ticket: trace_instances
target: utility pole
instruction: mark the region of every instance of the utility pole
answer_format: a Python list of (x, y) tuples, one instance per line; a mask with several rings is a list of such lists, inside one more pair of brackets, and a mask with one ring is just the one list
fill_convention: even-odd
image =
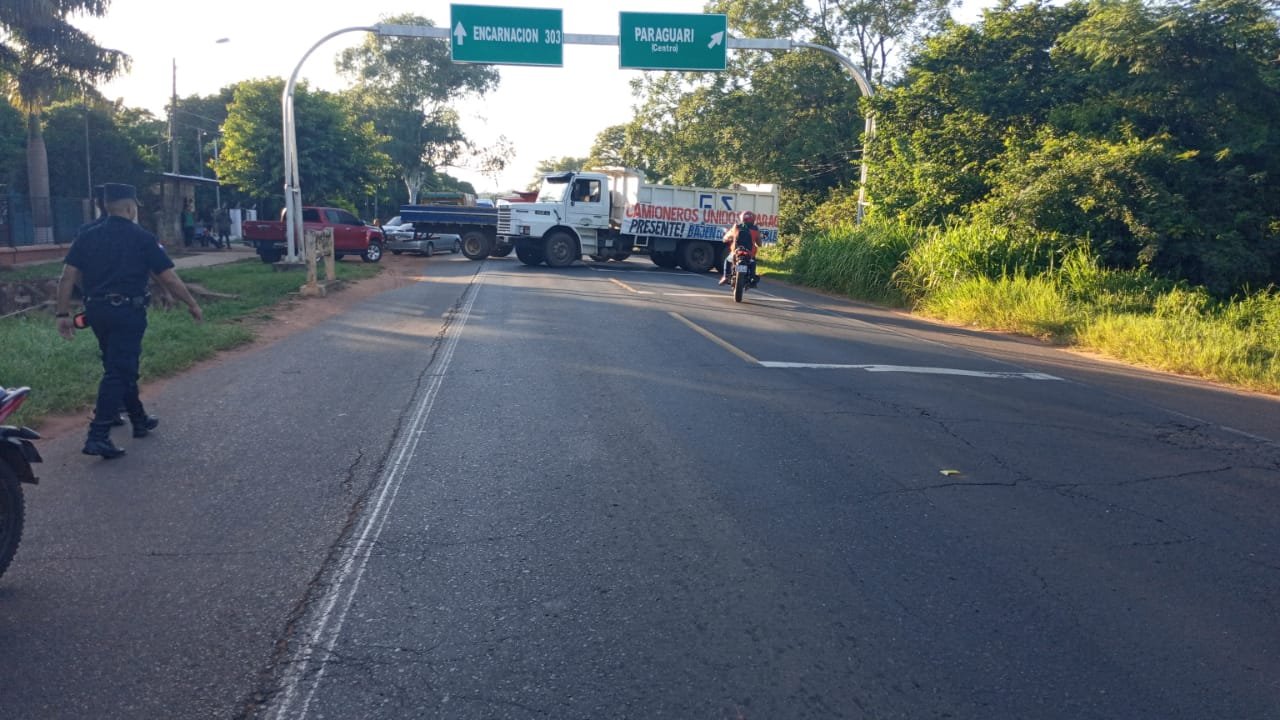
[(213, 135), (213, 143), (215, 166), (215, 180), (217, 181), (215, 185), (215, 202), (217, 207), (221, 210), (222, 206), (220, 196), (220, 180), (217, 176), (217, 169), (220, 159), (218, 145), (218, 135)]
[(176, 135), (176, 123), (177, 103), (178, 101), (176, 89), (176, 56), (172, 62), (172, 89), (169, 120), (169, 138), (171, 150), (171, 159), (172, 165), (171, 172), (176, 176), (179, 172), (179, 166)]

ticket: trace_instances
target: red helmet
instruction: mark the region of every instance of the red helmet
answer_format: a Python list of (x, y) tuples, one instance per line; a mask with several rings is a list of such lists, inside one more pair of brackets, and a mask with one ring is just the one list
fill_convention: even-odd
[(753, 212), (748, 210), (741, 213), (741, 222), (753, 224), (755, 221), (755, 216)]

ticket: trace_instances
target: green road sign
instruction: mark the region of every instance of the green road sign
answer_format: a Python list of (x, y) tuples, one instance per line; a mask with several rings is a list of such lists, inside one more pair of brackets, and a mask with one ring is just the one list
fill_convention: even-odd
[(562, 9), (550, 9), (483, 6), (452, 4), (451, 9), (450, 32), (452, 58), (454, 62), (550, 66), (563, 66), (563, 54)]
[(620, 12), (620, 68), (653, 70), (722, 71), (726, 66), (727, 20), (723, 14), (689, 14)]

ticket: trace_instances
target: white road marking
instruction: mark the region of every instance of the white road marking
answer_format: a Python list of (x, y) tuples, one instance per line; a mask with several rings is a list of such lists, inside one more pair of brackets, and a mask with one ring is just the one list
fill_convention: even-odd
[(752, 364), (760, 364), (757, 359), (706, 329), (677, 313), (673, 312), (669, 312), (668, 314), (688, 327), (746, 362)]
[(615, 278), (609, 278), (610, 282), (611, 282), (634, 294), (650, 294), (648, 293), (643, 293), (637, 290), (628, 284), (621, 281)]
[(888, 372), (960, 376), (1001, 379), (1022, 379), (1042, 381), (1060, 381), (1061, 378), (1044, 373), (1028, 372), (1010, 372), (976, 371), (948, 368), (866, 364), (859, 365), (849, 364), (799, 363), (770, 361), (761, 361), (759, 365), (768, 368), (805, 369), (854, 369), (872, 372)]
[(356, 595), (372, 550), (385, 526), (409, 463), (413, 459), (435, 400), (442, 385), (459, 340), (484, 280), (484, 273), (481, 269), (469, 299), (457, 316), (454, 326), (450, 328), (429, 382), (406, 430), (392, 450), (393, 462), (384, 472), (370, 496), (377, 498), (355, 534), (356, 539), (339, 558), (337, 576), (319, 604), (323, 610), (312, 626), (297, 641), (297, 647), (282, 681), (282, 691), (274, 712), (267, 714), (275, 718), (305, 718), (323, 677), (326, 668)]

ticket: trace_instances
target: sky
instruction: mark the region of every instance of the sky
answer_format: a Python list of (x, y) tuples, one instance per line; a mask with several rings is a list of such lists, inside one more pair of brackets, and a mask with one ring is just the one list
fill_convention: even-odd
[[(161, 3), (156, 0), (111, 0), (106, 18), (79, 17), (74, 22), (104, 46), (123, 51), (133, 58), (130, 72), (98, 88), (108, 99), (123, 99), (126, 105), (145, 108), (163, 118), (175, 77), (179, 97), (211, 94), (240, 80), (289, 76), (313, 44), (338, 29), (375, 25), (385, 17), (411, 12), (428, 18), (442, 28), (449, 24), (450, 4), (439, 0), (413, 4), (391, 0), (304, 3), (287, 0), (221, 0), (217, 3)], [(507, 168), (495, 181), (472, 167), (447, 168), (449, 174), (472, 183), (481, 193), (524, 189), (533, 178), (539, 161), (562, 156), (587, 156), (597, 134), (606, 127), (627, 122), (633, 115), (630, 81), (643, 73), (618, 68), (618, 47), (566, 44), (561, 68), (500, 66), (500, 86), (481, 99), (458, 104), (462, 129), (475, 144), (485, 147), (505, 135), (515, 149)], [(464, 4), (562, 8), (565, 33), (618, 35), (619, 11), (702, 13), (703, 0), (502, 0)], [(302, 66), (300, 77), (312, 86), (336, 92), (349, 84), (333, 70), (339, 51), (360, 44), (368, 34), (354, 31), (331, 39), (315, 50)]]

